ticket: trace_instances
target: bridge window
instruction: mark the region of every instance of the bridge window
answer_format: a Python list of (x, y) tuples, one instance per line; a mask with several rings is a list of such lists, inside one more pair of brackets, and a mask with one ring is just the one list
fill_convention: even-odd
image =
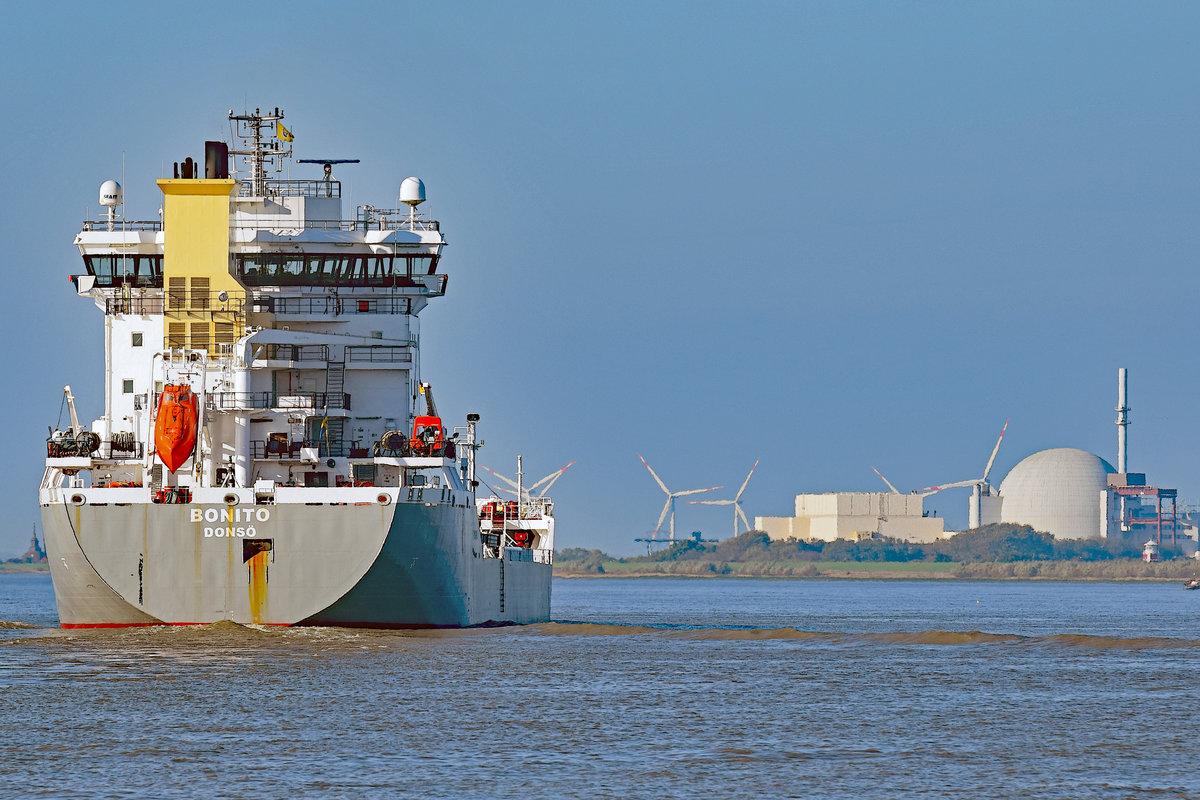
[(107, 254), (105, 255), (85, 255), (84, 259), (88, 274), (96, 276), (96, 287), (106, 287), (124, 285), (131, 285), (147, 287), (162, 287), (162, 255), (124, 254)]
[(431, 255), (353, 254), (277, 253), (235, 255), (235, 271), (238, 278), (250, 285), (264, 285), (408, 286), (415, 285), (412, 278), (435, 273), (437, 257)]

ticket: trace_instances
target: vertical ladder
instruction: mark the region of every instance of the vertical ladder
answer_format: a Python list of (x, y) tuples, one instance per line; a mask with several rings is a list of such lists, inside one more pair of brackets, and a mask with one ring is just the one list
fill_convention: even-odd
[(329, 407), (340, 408), (344, 406), (343, 393), (344, 395), (345, 361), (328, 361), (327, 365), (326, 384), (326, 398), (325, 407), (327, 411)]
[(505, 581), (504, 576), (505, 568), (505, 551), (502, 545), (499, 549), (500, 561), (500, 570), (499, 574), (500, 578), (499, 582), (500, 586), (499, 610), (502, 614), (505, 610)]

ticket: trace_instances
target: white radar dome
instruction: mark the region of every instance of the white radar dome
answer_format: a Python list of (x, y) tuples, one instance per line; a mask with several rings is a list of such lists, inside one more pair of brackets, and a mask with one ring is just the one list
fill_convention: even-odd
[(426, 200), (425, 187), (423, 183), (419, 178), (413, 177), (408, 177), (402, 181), (399, 193), (399, 198), (401, 202), (409, 205), (414, 208)]
[(998, 491), (1002, 498), (1001, 521), (1029, 525), (1038, 531), (1049, 533), (1059, 539), (1099, 538), (1102, 518), (1101, 492), (1107, 488), (1107, 475), (1115, 472), (1114, 468), (1102, 458), (1084, 450), (1073, 448), (1054, 448), (1032, 454), (1017, 464), (1002, 481)]
[(99, 204), (106, 207), (114, 207), (123, 204), (123, 192), (119, 183), (114, 180), (106, 180), (101, 185), (99, 191)]

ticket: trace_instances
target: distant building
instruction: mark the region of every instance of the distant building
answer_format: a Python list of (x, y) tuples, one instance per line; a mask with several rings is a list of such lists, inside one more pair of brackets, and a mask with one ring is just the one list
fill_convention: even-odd
[(46, 554), (38, 540), (35, 526), (32, 536), (30, 545), (26, 552), (20, 557), (12, 559), (8, 559), (8, 563), (41, 563), (47, 560)]
[(901, 539), (914, 542), (931, 542), (943, 537), (945, 530), (942, 518), (926, 516), (923, 507), (923, 497), (916, 494), (869, 492), (835, 492), (818, 494), (798, 494), (795, 498), (795, 515), (790, 517), (755, 517), (755, 528), (763, 531), (773, 540), (793, 539), (830, 541), (880, 536)]

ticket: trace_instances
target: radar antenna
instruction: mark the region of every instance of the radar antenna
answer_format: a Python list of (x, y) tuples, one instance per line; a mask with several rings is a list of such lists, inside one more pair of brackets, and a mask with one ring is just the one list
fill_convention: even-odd
[[(235, 123), (234, 135), (248, 144), (250, 149), (229, 150), (229, 155), (246, 157), (245, 162), (250, 165), (252, 189), (252, 195), (258, 197), (266, 197), (266, 171), (280, 172), (282, 168), (282, 158), (292, 156), (292, 150), (290, 146), (285, 150), (280, 149), (279, 138), (279, 123), (285, 116), (279, 108), (275, 108), (273, 113), (263, 113), (257, 107), (253, 113), (235, 115), (231, 108), (228, 118)], [(275, 125), (275, 136), (270, 131), (271, 125)], [(264, 131), (267, 132), (268, 141), (264, 142)], [(286, 140), (291, 142), (291, 135), (288, 131)]]
[(323, 180), (326, 185), (326, 197), (333, 197), (331, 183), (333, 182), (332, 169), (332, 164), (343, 164), (360, 163), (360, 159), (297, 159), (297, 163), (312, 164), (322, 164), (324, 169)]

